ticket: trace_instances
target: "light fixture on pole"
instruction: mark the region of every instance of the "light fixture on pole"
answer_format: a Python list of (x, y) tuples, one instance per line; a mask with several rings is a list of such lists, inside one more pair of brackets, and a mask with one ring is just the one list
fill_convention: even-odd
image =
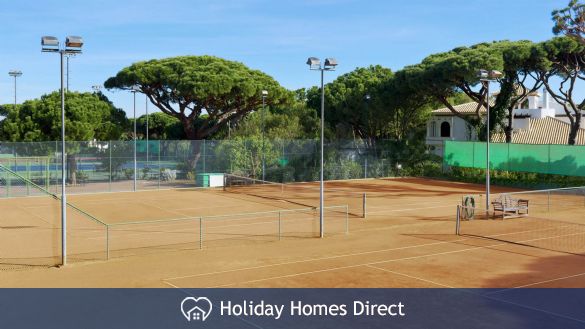
[(502, 77), (504, 73), (494, 70), (482, 70), (484, 69), (478, 71), (477, 76), (482, 84), (486, 89), (486, 97), (485, 101), (486, 105), (486, 205), (486, 214), (489, 214), (490, 204), (490, 168), (491, 170), (490, 161), (490, 98), (490, 82)]
[(61, 146), (61, 156), (62, 154), (61, 169), (62, 178), (61, 185), (61, 211), (62, 255), (62, 265), (66, 265), (67, 261), (67, 241), (66, 237), (67, 233), (66, 194), (66, 176), (65, 172), (66, 162), (65, 131), (65, 102), (64, 79), (64, 57), (68, 54), (80, 54), (84, 43), (82, 38), (78, 36), (67, 36), (65, 42), (65, 47), (61, 47), (59, 40), (55, 37), (51, 36), (43, 36), (41, 39), (42, 52), (56, 53), (60, 53), (60, 76), (61, 111), (61, 137), (62, 141)]
[(315, 57), (310, 57), (305, 64), (309, 65), (310, 70), (317, 70), (321, 72), (321, 125), (320, 148), (320, 237), (324, 238), (324, 123), (324, 86), (324, 71), (333, 71), (338, 64), (336, 60), (332, 58), (326, 58), (324, 63), (322, 66), (320, 59)]
[(133, 114), (134, 122), (133, 129), (134, 151), (134, 168), (133, 191), (136, 192), (137, 190), (137, 136), (136, 103), (136, 93), (139, 92), (139, 88), (136, 85), (131, 87), (130, 91), (133, 95)]
[(265, 104), (266, 98), (268, 95), (268, 91), (264, 90), (262, 90), (262, 112), (261, 116), (262, 126), (262, 180), (265, 181), (265, 122), (264, 117), (265, 113)]
[(22, 72), (19, 70), (10, 70), (8, 74), (13, 77), (14, 77), (14, 109), (16, 112), (17, 102), (17, 77), (18, 77), (22, 76)]
[(99, 94), (101, 92), (102, 86), (100, 85), (94, 85), (93, 84), (92, 89), (94, 92), (94, 93)]

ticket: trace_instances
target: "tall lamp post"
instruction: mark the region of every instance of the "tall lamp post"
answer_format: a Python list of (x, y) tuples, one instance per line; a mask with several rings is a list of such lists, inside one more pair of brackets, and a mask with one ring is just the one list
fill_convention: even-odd
[(145, 101), (146, 121), (146, 160), (147, 166), (148, 168), (149, 160), (149, 122), (148, 103), (148, 97), (145, 93)]
[(320, 158), (320, 237), (324, 238), (324, 106), (325, 102), (324, 97), (324, 71), (333, 71), (339, 63), (333, 58), (326, 58), (324, 63), (322, 66), (320, 59), (315, 57), (309, 57), (306, 64), (309, 65), (310, 70), (317, 70), (321, 72), (321, 125), (320, 148), (321, 157)]
[(22, 76), (22, 72), (19, 70), (10, 70), (8, 74), (13, 77), (14, 77), (14, 110), (16, 110), (17, 104), (17, 78), (21, 76)]
[(82, 38), (78, 36), (68, 36), (65, 40), (65, 46), (61, 47), (59, 40), (53, 36), (43, 36), (41, 39), (42, 52), (56, 53), (60, 53), (60, 76), (61, 112), (61, 125), (62, 153), (61, 172), (62, 176), (61, 197), (61, 222), (62, 226), (61, 230), (62, 236), (62, 266), (66, 265), (67, 261), (67, 240), (66, 235), (67, 231), (66, 200), (66, 175), (65, 171), (66, 163), (65, 130), (65, 101), (64, 78), (64, 59), (67, 54), (80, 54), (84, 43)]
[(137, 133), (136, 110), (136, 93), (140, 91), (139, 90), (137, 86), (132, 86), (131, 90), (130, 91), (133, 95), (133, 116), (134, 120), (133, 129), (134, 151), (133, 150), (134, 156), (133, 155), (134, 160), (134, 174), (133, 191), (136, 192), (137, 190)]
[(494, 70), (485, 70), (481, 69), (483, 70), (479, 70), (477, 76), (482, 84), (486, 89), (486, 153), (486, 213), (489, 214), (490, 204), (490, 106), (489, 102), (490, 92), (490, 82), (494, 81), (503, 76), (501, 72)]
[(262, 112), (261, 116), (262, 126), (262, 180), (265, 181), (265, 122), (264, 117), (265, 113), (265, 104), (266, 98), (268, 95), (268, 91), (264, 90), (262, 90)]

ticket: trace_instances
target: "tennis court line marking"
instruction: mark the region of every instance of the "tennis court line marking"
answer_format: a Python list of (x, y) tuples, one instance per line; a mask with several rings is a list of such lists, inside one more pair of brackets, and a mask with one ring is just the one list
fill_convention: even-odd
[(533, 283), (518, 286), (499, 290), (489, 293), (487, 294), (496, 294), (502, 292), (516, 289), (529, 287), (552, 282), (564, 280), (577, 277), (584, 276), (585, 276), (585, 272), (577, 274), (561, 277), (560, 277), (553, 279), (545, 280)]
[[(214, 286), (211, 288), (216, 288), (227, 287), (235, 285), (242, 285), (259, 282), (293, 277), (319, 273), (336, 270), (353, 268), (363, 266), (367, 266), (383, 264), (401, 261), (419, 259), (434, 256), (439, 256), (477, 250), (493, 248), (493, 247), (509, 245), (506, 243), (499, 243), (485, 246), (481, 246), (450, 251), (414, 256), (400, 258), (360, 264), (335, 267), (324, 269), (290, 274), (241, 282)], [(193, 275), (174, 278), (163, 279), (163, 281), (176, 280), (193, 277), (241, 271), (244, 270), (256, 269), (254, 268), (248, 268), (246, 269), (222, 271), (213, 273)], [(297, 263), (310, 262), (318, 260), (338, 258), (345, 257), (343, 256), (334, 256), (320, 259), (309, 260), (260, 266), (255, 268), (263, 268), (284, 265), (289, 265)], [(517, 242), (528, 242), (546, 239), (555, 238), (555, 237), (546, 237), (548, 238), (535, 239), (520, 241)], [(365, 254), (379, 252), (383, 252), (383, 250), (379, 250), (358, 254)], [(433, 245), (447, 243), (445, 242), (426, 244), (429, 245)], [(408, 249), (416, 246), (409, 246), (411, 247), (398, 248), (401, 249)], [(561, 235), (556, 237), (562, 237), (568, 235)], [(350, 253), (344, 256), (352, 256)]]
[(389, 273), (417, 280), (433, 284), (441, 287), (448, 288), (454, 288), (454, 287), (447, 285), (446, 285), (433, 281), (410, 275), (390, 270), (375, 266), (370, 265), (366, 265), (366, 268), (367, 267)]
[(166, 278), (163, 280), (175, 280), (203, 276), (223, 274), (242, 271), (260, 269), (273, 267), (277, 266), (288, 265), (325, 260), (336, 259), (346, 257), (358, 256), (363, 255), (379, 253), (391, 251), (402, 250), (417, 248), (422, 247), (439, 245), (462, 241), (469, 240), (469, 238), (465, 238), (452, 241), (443, 241), (409, 246), (375, 250), (368, 251), (356, 253), (352, 253), (339, 255), (316, 258), (312, 258), (303, 260), (279, 263), (277, 264), (262, 265), (230, 270), (217, 271), (198, 274)]

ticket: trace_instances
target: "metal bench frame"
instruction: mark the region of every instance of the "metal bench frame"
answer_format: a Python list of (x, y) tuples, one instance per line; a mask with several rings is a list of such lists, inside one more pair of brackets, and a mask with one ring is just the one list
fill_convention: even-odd
[(523, 199), (513, 199), (510, 195), (506, 194), (502, 194), (497, 200), (492, 202), (492, 204), (494, 211), (494, 217), (496, 216), (496, 212), (500, 212), (503, 219), (521, 217), (528, 216), (529, 212), (529, 200)]

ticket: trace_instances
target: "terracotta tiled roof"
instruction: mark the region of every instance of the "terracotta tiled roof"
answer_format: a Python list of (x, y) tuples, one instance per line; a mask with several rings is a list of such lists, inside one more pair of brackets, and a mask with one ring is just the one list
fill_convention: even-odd
[[(530, 119), (530, 129), (523, 129), (514, 131), (512, 138), (512, 143), (525, 144), (567, 144), (570, 130), (570, 124), (560, 120), (551, 117), (547, 117), (542, 119)], [(585, 129), (581, 128), (579, 131), (576, 138), (576, 145), (585, 145)], [(505, 133), (494, 133), (491, 138), (492, 142), (505, 142)]]
[[(478, 104), (477, 102), (470, 102), (468, 103), (462, 104), (454, 106), (454, 109), (458, 112), (462, 114), (475, 114)], [(449, 108), (445, 107), (446, 108), (442, 108), (432, 111), (433, 114), (452, 114), (451, 110)], [(487, 111), (483, 105), (480, 109), (480, 113), (484, 113)]]

